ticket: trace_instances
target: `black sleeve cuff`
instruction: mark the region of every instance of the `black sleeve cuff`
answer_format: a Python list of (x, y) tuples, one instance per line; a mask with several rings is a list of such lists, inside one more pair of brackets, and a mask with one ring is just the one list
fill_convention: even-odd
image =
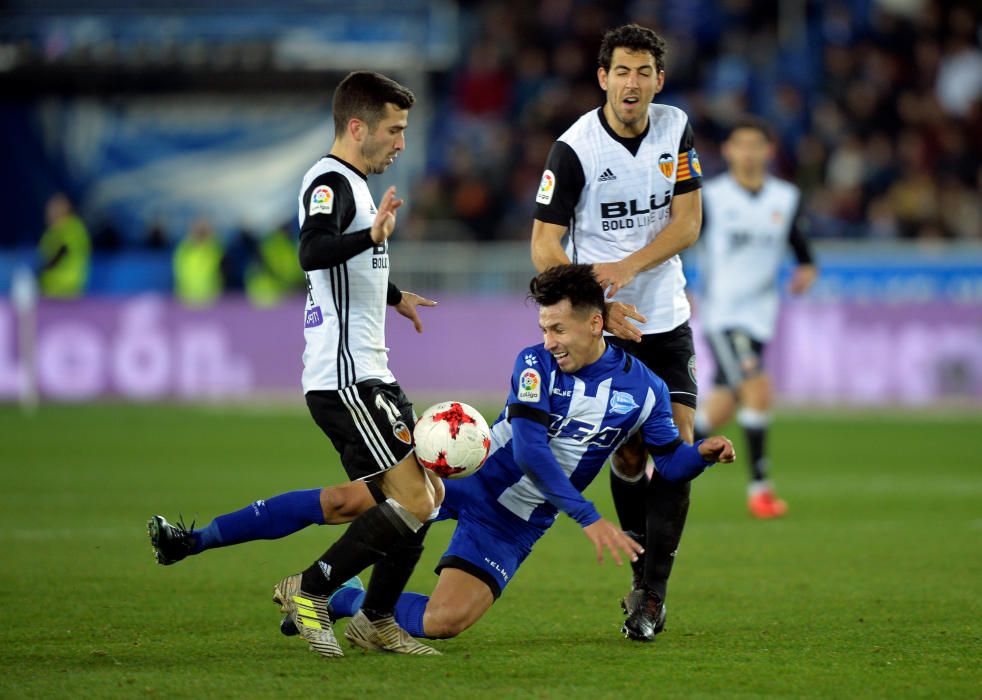
[(388, 306), (394, 306), (400, 303), (402, 299), (402, 292), (390, 281), (388, 284), (386, 302)]
[(524, 418), (539, 423), (548, 428), (551, 422), (549, 414), (540, 409), (520, 404), (508, 404), (506, 411), (506, 416), (509, 421), (515, 417)]
[(702, 188), (702, 177), (695, 177), (680, 182), (676, 182), (673, 192), (673, 197), (691, 192)]

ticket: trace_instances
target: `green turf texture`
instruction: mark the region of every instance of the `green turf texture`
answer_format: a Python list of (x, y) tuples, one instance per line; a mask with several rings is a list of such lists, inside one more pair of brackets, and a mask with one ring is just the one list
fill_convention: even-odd
[[(12, 406), (0, 407), (0, 658), (0, 697), (348, 698), (694, 698), (805, 697), (978, 698), (982, 692), (982, 463), (979, 452), (982, 417), (969, 413), (779, 415), (772, 433), (772, 456), (780, 491), (790, 504), (790, 516), (778, 522), (755, 522), (745, 513), (745, 465), (718, 465), (697, 480), (688, 525), (671, 583), (667, 631), (650, 645), (623, 640), (618, 599), (628, 589), (628, 569), (596, 564), (590, 543), (563, 515), (486, 617), (458, 639), (434, 643), (445, 656), (424, 658), (364, 653), (342, 641), (347, 657), (325, 661), (277, 632), (279, 614), (269, 598), (274, 582), (308, 565), (341, 531), (337, 528), (310, 528), (287, 539), (217, 550), (164, 569), (152, 561), (144, 523), (154, 513), (207, 522), (211, 517), (283, 491), (339, 482), (344, 476), (330, 445), (301, 408), (107, 405), (45, 406), (29, 419)], [(453, 524), (436, 524), (409, 588), (428, 593), (436, 581), (432, 571)], [(588, 492), (603, 514), (613, 516), (605, 471)]]

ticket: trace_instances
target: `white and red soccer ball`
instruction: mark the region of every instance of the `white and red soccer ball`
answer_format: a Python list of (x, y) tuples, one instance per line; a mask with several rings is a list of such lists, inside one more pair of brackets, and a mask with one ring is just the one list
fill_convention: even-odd
[(451, 401), (437, 404), (427, 409), (416, 423), (413, 434), (416, 458), (426, 468), (445, 479), (463, 478), (476, 472), (486, 460), (490, 447), (490, 430), (486, 421), (477, 410), (465, 403)]

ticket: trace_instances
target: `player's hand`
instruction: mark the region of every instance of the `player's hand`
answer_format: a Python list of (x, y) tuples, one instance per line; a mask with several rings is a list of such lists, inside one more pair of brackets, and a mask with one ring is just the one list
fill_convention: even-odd
[(607, 263), (596, 263), (592, 265), (594, 277), (605, 289), (607, 298), (613, 298), (618, 291), (629, 284), (638, 272), (625, 260), (617, 262)]
[(394, 229), (396, 221), (396, 211), (404, 202), (404, 200), (395, 198), (396, 186), (390, 186), (386, 191), (378, 208), (378, 212), (371, 228), (370, 234), (372, 241), (376, 244), (380, 244), (387, 240), (391, 235)]
[(417, 306), (436, 306), (438, 302), (423, 297), (414, 293), (403, 291), (401, 301), (393, 308), (401, 315), (411, 320), (417, 333), (422, 333), (423, 327), (417, 312)]
[(713, 436), (706, 439), (699, 445), (698, 450), (704, 460), (721, 463), (732, 463), (735, 459), (735, 452), (732, 443), (726, 437), (720, 436)]
[(818, 276), (818, 270), (816, 266), (812, 264), (803, 264), (795, 267), (789, 285), (789, 290), (792, 294), (797, 295), (803, 294), (809, 290), (816, 280)]
[(602, 518), (601, 519), (583, 528), (583, 532), (595, 545), (598, 564), (603, 562), (603, 549), (607, 547), (618, 566), (622, 565), (621, 552), (632, 562), (637, 561), (638, 555), (644, 552), (643, 547), (610, 521)]
[(639, 342), (643, 338), (640, 330), (631, 320), (642, 323), (646, 322), (646, 318), (638, 312), (636, 306), (617, 301), (607, 302), (607, 315), (605, 329), (619, 338)]

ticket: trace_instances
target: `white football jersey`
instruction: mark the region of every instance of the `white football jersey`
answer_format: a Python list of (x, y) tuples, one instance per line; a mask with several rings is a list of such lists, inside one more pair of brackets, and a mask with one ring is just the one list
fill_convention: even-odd
[[(385, 344), (386, 299), (389, 275), (389, 258), (386, 243), (365, 250), (337, 266), (307, 272), (308, 292), (304, 320), (305, 349), (303, 355), (304, 370), (302, 376), (303, 390), (336, 390), (371, 378), (394, 383), (394, 377), (387, 365), (388, 349)], [(339, 207), (353, 208), (353, 219), (340, 233), (344, 235), (371, 228), (377, 209), (364, 176), (345, 162), (330, 156), (318, 161), (304, 176), (299, 199), (299, 221), (302, 230), (308, 216), (332, 214)], [(351, 188), (319, 183), (345, 182)], [(354, 202), (342, 201), (349, 196)]]
[[(648, 132), (634, 142), (635, 152), (624, 145), (628, 140), (618, 138), (606, 123), (601, 110), (593, 110), (580, 118), (559, 138), (550, 155), (537, 198), (537, 219), (568, 226), (567, 253), (573, 263), (593, 263), (618, 261), (649, 244), (670, 221), (672, 196), (699, 188), (701, 175), (686, 114), (678, 108), (660, 104), (650, 104)], [(635, 306), (648, 321), (639, 327), (644, 334), (668, 332), (688, 320), (690, 313), (681, 261), (677, 255), (658, 266), (638, 274), (628, 286), (618, 292), (615, 299)], [(568, 193), (570, 179), (579, 192)], [(556, 207), (564, 199), (574, 206)], [(561, 145), (566, 144), (574, 155), (570, 155)], [(563, 162), (574, 162), (573, 168)]]
[(777, 279), (780, 267), (789, 249), (789, 237), (798, 215), (800, 191), (794, 184), (768, 176), (759, 192), (752, 192), (742, 187), (727, 173), (708, 180), (704, 187), (705, 224), (701, 239), (700, 270), (704, 277), (704, 293), (700, 309), (702, 326), (708, 331), (741, 329), (758, 341), (765, 342), (772, 338), (778, 312), (779, 298)]

